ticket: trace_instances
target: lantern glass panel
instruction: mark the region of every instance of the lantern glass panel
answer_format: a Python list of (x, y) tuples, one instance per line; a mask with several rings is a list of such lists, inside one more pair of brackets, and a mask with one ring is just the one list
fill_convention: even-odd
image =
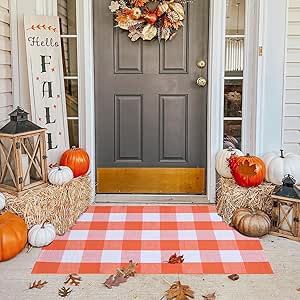
[(20, 152), (20, 156), (22, 175), (22, 183), (23, 187), (27, 186), (36, 182), (40, 182), (43, 178), (42, 165), (42, 157), (40, 141), (38, 135), (35, 136), (20, 138), (20, 143), (21, 147)]
[(2, 184), (11, 187), (16, 187), (17, 183), (17, 170), (15, 162), (15, 156), (13, 139), (9, 138), (3, 138), (0, 142), (0, 164), (1, 168), (0, 173), (0, 184)]
[(293, 205), (289, 205), (284, 203), (281, 203), (280, 206), (279, 217), (280, 225), (279, 229), (282, 230), (290, 232), (294, 231), (293, 230)]

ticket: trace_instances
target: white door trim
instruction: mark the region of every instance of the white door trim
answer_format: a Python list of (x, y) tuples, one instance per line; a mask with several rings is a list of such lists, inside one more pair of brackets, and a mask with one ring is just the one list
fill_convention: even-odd
[(216, 199), (216, 182), (215, 159), (217, 153), (223, 146), (223, 129), (224, 107), (224, 77), (225, 55), (225, 32), (226, 10), (226, 0), (221, 1), (219, 0), (211, 0), (210, 9), (210, 22), (209, 45), (209, 62), (208, 97), (208, 109), (207, 116), (208, 120), (207, 133), (207, 196), (209, 201), (213, 203)]

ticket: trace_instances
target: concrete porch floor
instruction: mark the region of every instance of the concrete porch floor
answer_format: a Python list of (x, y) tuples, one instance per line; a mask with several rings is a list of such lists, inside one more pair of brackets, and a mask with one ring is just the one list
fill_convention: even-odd
[[(233, 299), (246, 300), (295, 300), (300, 299), (300, 291), (296, 290), (300, 288), (300, 243), (294, 242), (289, 240), (270, 236), (266, 236), (262, 241), (265, 252), (272, 265), (274, 271), (274, 275), (241, 275), (239, 280), (234, 282), (228, 279), (226, 275), (181, 275), (180, 280), (184, 283), (190, 285), (195, 292), (195, 300), (201, 300), (203, 295), (210, 293), (215, 292), (218, 300), (229, 300)], [(0, 291), (1, 289), (0, 299), (16, 299), (20, 300), (41, 299), (63, 299), (57, 296), (58, 288), (62, 288), (65, 275), (31, 275), (31, 271), (35, 261), (39, 255), (40, 249), (33, 249), (28, 255), (24, 252), (11, 261), (0, 263)], [(79, 287), (72, 287), (73, 291), (67, 299), (89, 299), (112, 300), (159, 300), (168, 288), (168, 284), (162, 279), (164, 278), (170, 282), (177, 280), (177, 276), (169, 275), (138, 275), (119, 287), (109, 290), (102, 284), (107, 277), (106, 275), (82, 275), (83, 280)], [(41, 279), (50, 282), (41, 290), (27, 290), (30, 282)]]

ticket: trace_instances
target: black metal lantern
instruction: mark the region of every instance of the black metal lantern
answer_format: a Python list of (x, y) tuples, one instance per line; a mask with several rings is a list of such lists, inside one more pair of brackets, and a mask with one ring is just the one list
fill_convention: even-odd
[(272, 220), (272, 228), (271, 233), (275, 235), (289, 238), (295, 240), (300, 241), (300, 226), (299, 222), (300, 218), (300, 191), (296, 185), (296, 181), (291, 175), (287, 175), (283, 180), (283, 185), (276, 189), (272, 197), (273, 201)]
[(46, 130), (28, 120), (28, 113), (19, 107), (10, 114), (10, 122), (0, 129), (0, 191), (18, 195), (28, 190), (28, 189), (40, 187), (47, 184), (47, 170), (45, 134)]

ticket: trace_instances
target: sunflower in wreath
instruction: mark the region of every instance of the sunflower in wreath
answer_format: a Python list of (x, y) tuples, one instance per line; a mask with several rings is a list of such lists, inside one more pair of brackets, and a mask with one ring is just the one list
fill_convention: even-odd
[(115, 16), (116, 27), (118, 27), (129, 32), (128, 37), (134, 42), (140, 39), (149, 41), (157, 38), (159, 41), (164, 40), (171, 40), (177, 33), (180, 28), (184, 26), (183, 20), (184, 22), (185, 15), (184, 4), (188, 1), (180, 0), (120, 0), (116, 1), (111, 1), (109, 8), (110, 10)]

